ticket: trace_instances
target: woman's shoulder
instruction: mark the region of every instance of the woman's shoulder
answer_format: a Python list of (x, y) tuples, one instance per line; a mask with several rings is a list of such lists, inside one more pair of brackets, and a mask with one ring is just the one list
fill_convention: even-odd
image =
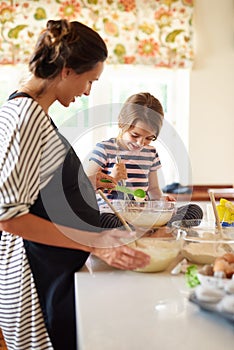
[(8, 100), (2, 105), (1, 109), (1, 113), (7, 113), (8, 115), (13, 117), (17, 119), (18, 118), (22, 118), (22, 117), (27, 120), (30, 116), (37, 118), (40, 117), (40, 114), (45, 115), (45, 113), (40, 105), (36, 101), (29, 97), (16, 97), (16, 98)]
[(25, 97), (23, 98), (19, 97), (11, 100), (6, 101), (1, 107), (0, 114), (5, 118), (1, 118), (2, 125), (3, 123), (7, 129), (8, 127), (8, 132), (17, 128), (19, 132), (22, 128), (24, 129), (32, 126), (37, 128), (37, 131), (41, 130), (41, 132), (49, 127), (50, 124), (49, 119), (46, 115), (41, 106), (34, 100), (30, 98)]

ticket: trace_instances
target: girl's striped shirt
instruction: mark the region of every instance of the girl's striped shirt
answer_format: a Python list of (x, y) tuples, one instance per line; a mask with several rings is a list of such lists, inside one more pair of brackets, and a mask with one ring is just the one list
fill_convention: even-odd
[[(141, 188), (147, 192), (149, 184), (148, 177), (149, 179), (149, 173), (153, 171), (157, 171), (161, 166), (161, 164), (158, 153), (154, 147), (150, 145), (144, 146), (141, 150), (137, 151), (132, 151), (124, 149), (118, 146), (115, 138), (111, 138), (111, 139), (97, 143), (95, 148), (92, 153), (89, 159), (97, 163), (105, 174), (110, 174), (112, 169), (115, 165), (117, 156), (121, 158), (121, 162), (125, 164), (127, 171), (128, 178), (126, 181), (126, 186), (133, 189), (136, 188)], [(110, 200), (112, 198), (110, 194), (109, 196)]]

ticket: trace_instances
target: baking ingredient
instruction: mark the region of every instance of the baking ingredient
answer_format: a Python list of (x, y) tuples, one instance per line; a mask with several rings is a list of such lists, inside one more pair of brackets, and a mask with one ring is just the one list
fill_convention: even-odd
[(220, 234), (215, 234), (207, 232), (204, 232), (202, 237), (188, 237), (190, 236), (184, 238), (184, 242), (182, 248), (182, 255), (190, 261), (194, 263), (201, 264), (201, 265), (208, 264), (212, 264), (217, 257), (224, 255), (228, 250), (232, 251), (233, 244), (233, 240), (231, 241), (227, 240), (223, 240)]
[(185, 274), (186, 283), (188, 287), (193, 288), (200, 284), (200, 282), (197, 275), (198, 271), (198, 270), (196, 265), (191, 265), (189, 266), (188, 266), (186, 271)]
[(225, 277), (230, 278), (234, 275), (234, 254), (230, 253), (227, 253), (215, 259), (214, 265), (213, 269), (215, 273), (219, 272), (223, 272), (225, 275)]
[(151, 259), (149, 264), (143, 268), (136, 269), (135, 271), (140, 272), (159, 272), (165, 270), (174, 260), (177, 256), (179, 252), (180, 248), (180, 242), (174, 239), (170, 240), (161, 240), (149, 238), (142, 238), (134, 242), (134, 246), (130, 244), (128, 245), (135, 249), (140, 250), (149, 255)]
[(169, 221), (172, 216), (173, 212), (165, 209), (166, 210), (157, 210), (151, 211), (143, 210), (141, 211), (128, 208), (128, 210), (124, 210), (122, 213), (126, 221), (135, 226), (145, 228), (159, 227), (164, 225)]
[[(191, 243), (183, 246), (182, 251), (183, 256), (193, 263), (202, 264), (210, 264), (214, 262), (216, 255), (214, 247), (215, 246), (211, 243), (205, 243), (207, 244), (199, 243)], [(225, 253), (225, 251), (222, 252)]]
[(199, 273), (206, 276), (213, 276), (214, 272), (213, 270), (213, 266), (214, 265), (210, 264), (211, 265), (207, 264), (203, 266), (199, 269)]

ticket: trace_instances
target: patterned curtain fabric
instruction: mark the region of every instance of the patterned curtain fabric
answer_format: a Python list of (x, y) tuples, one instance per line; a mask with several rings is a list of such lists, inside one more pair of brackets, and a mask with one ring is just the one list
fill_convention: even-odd
[(77, 20), (90, 26), (100, 34), (107, 43), (109, 54), (108, 63), (115, 64), (143, 64), (157, 67), (178, 68), (187, 68), (191, 67), (193, 60), (193, 20), (194, 0), (72, 0), (68, 1), (64, 0), (15, 0), (4, 1), (0, 0), (0, 64), (14, 64), (27, 62), (38, 35), (45, 26), (48, 19), (66, 18), (70, 20)]

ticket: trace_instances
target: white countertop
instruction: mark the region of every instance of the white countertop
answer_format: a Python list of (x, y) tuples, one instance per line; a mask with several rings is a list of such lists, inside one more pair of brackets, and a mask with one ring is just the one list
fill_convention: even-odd
[(90, 258), (89, 263), (92, 267), (92, 271), (86, 267), (75, 274), (77, 328), (79, 343), (79, 350), (170, 350), (174, 349), (185, 350), (222, 350), (234, 350), (234, 325), (216, 315), (202, 310), (197, 306), (188, 301), (188, 297), (192, 290), (185, 285), (185, 278), (183, 274), (172, 276), (169, 272), (157, 273), (141, 273), (126, 271), (121, 271), (110, 267), (96, 258)]

